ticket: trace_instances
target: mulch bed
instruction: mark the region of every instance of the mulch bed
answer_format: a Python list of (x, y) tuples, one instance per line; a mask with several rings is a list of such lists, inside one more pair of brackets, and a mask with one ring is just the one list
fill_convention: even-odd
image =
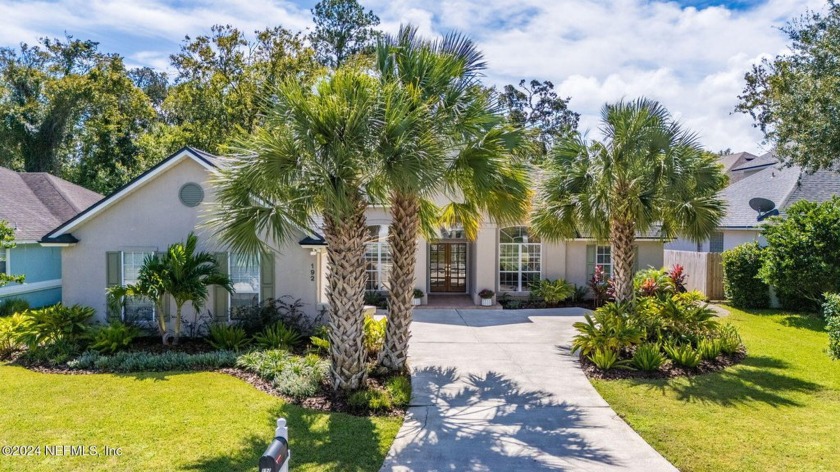
[(743, 361), (746, 356), (746, 351), (743, 347), (732, 355), (720, 355), (713, 361), (702, 361), (694, 370), (675, 365), (672, 361), (668, 360), (656, 371), (646, 371), (622, 369), (612, 369), (608, 371), (603, 371), (597, 367), (588, 359), (581, 355), (580, 360), (582, 369), (588, 378), (609, 380), (630, 379), (664, 379), (682, 377), (689, 377), (718, 372)]

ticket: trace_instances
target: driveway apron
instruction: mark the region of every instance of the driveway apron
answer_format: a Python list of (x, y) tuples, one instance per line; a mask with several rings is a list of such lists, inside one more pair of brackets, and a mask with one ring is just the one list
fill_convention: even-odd
[(652, 472), (677, 470), (620, 419), (589, 383), (569, 349), (574, 332), (572, 324), (582, 319), (585, 309), (567, 308), (542, 310), (415, 310), (409, 354), (413, 388), (412, 405), (383, 466), (382, 471), (639, 471)]

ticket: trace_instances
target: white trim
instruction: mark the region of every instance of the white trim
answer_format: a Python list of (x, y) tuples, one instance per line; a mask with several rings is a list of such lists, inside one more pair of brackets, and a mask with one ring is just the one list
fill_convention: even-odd
[(43, 247), (69, 247), (76, 246), (77, 243), (51, 243), (47, 242), (49, 243), (38, 243)]
[(80, 217), (61, 226), (52, 232), (46, 235), (44, 239), (54, 238), (68, 233), (77, 228), (89, 219), (115, 204), (139, 187), (155, 177), (181, 162), (184, 158), (188, 157), (212, 172), (215, 168), (188, 149), (184, 149), (179, 153), (169, 158), (158, 167), (142, 177), (132, 182), (121, 190), (96, 203), (94, 208), (89, 212), (84, 214)]
[(11, 248), (5, 248), (3, 249), (4, 253), (4, 260), (6, 268), (4, 274), (7, 275), (11, 275)]
[(13, 285), (0, 288), (0, 296), (16, 295), (39, 291), (48, 290), (62, 287), (62, 279), (53, 279), (51, 280)]

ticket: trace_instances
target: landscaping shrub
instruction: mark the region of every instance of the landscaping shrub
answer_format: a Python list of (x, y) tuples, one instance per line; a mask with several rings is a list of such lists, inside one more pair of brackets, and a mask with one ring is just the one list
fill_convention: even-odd
[(118, 321), (113, 321), (107, 325), (94, 328), (92, 332), (90, 348), (101, 353), (110, 354), (124, 349), (128, 347), (136, 337), (140, 335), (140, 330), (133, 326), (127, 325)]
[(30, 306), (29, 302), (23, 299), (17, 298), (8, 298), (0, 302), (0, 318), (7, 317), (15, 314), (22, 313), (29, 310)]
[(0, 319), (0, 360), (6, 359), (15, 352), (23, 349), (24, 345), (21, 339), (21, 330), (26, 320), (22, 314), (15, 314)]
[(401, 407), (405, 407), (410, 403), (412, 390), (410, 379), (404, 376), (396, 376), (390, 378), (385, 381), (384, 386), (386, 390), (392, 399), (394, 405)]
[(831, 200), (821, 203), (806, 201), (799, 201), (787, 208), (785, 218), (775, 218), (763, 228), (762, 233), (767, 242), (762, 258), (763, 262), (759, 275), (764, 282), (774, 287), (781, 301), (792, 308), (817, 311), (823, 303), (823, 293), (836, 293), (840, 292), (840, 244), (840, 197), (835, 196)]
[(328, 362), (315, 355), (299, 356), (291, 354), (284, 350), (272, 350), (268, 351), (258, 351), (242, 355), (236, 361), (236, 366), (255, 373), (264, 379), (271, 381), (282, 394), (298, 399), (312, 396), (317, 393), (327, 374), (329, 367)]
[(254, 338), (256, 342), (261, 348), (268, 349), (291, 349), (299, 345), (303, 339), (299, 332), (287, 326), (281, 322), (277, 322), (272, 325), (267, 327), (261, 332), (257, 334)]
[(715, 360), (722, 351), (722, 341), (718, 338), (704, 338), (699, 341), (697, 347), (697, 351), (702, 360)]
[(227, 367), (233, 367), (236, 363), (236, 355), (229, 351), (218, 351), (193, 354), (171, 351), (162, 353), (134, 352), (121, 352), (108, 356), (102, 355), (92, 351), (88, 351), (77, 358), (68, 362), (67, 366), (73, 369), (94, 370), (119, 373), (132, 372), (168, 371), (212, 370)]
[(93, 308), (78, 305), (66, 306), (59, 303), (53, 306), (35, 310), (29, 310), (24, 314), (25, 322), (23, 329), (22, 340), (31, 348), (60, 341), (71, 343), (78, 343), (87, 332), (89, 324), (95, 313)]
[(366, 291), (364, 297), (364, 301), (365, 305), (375, 306), (375, 307), (383, 309), (387, 309), (388, 305), (388, 301), (387, 297), (384, 293), (377, 291)]
[(387, 322), (387, 318), (382, 317), (379, 321), (369, 315), (365, 317), (364, 324), (364, 336), (363, 341), (365, 350), (369, 357), (376, 357), (382, 349), (384, 345)]
[(289, 296), (285, 296), (275, 299), (268, 299), (257, 305), (238, 307), (231, 312), (231, 320), (244, 329), (248, 335), (254, 335), (279, 322), (305, 336), (312, 335), (317, 328), (322, 325), (326, 314), (325, 309), (320, 311), (317, 316), (311, 317), (303, 311), (304, 303), (299, 299), (293, 299)]
[(637, 369), (645, 371), (656, 371), (663, 364), (665, 359), (660, 350), (659, 345), (650, 343), (649, 343), (638, 346), (633, 355), (631, 363)]
[(330, 350), (329, 330), (328, 326), (324, 325), (317, 330), (314, 335), (310, 337), (310, 342), (315, 351), (322, 354), (326, 353)]
[(678, 365), (689, 368), (693, 368), (697, 367), (702, 359), (699, 353), (689, 344), (683, 344), (681, 345), (665, 345), (664, 349), (669, 358)]
[(580, 351), (584, 356), (588, 356), (597, 350), (617, 352), (631, 345), (640, 343), (643, 338), (644, 332), (633, 322), (632, 311), (633, 307), (631, 303), (621, 303), (611, 302), (596, 310), (594, 314), (585, 314), (585, 322), (578, 322), (573, 325), (580, 333), (573, 338), (572, 353)]
[(208, 341), (214, 348), (222, 350), (228, 350), (238, 352), (248, 345), (248, 338), (245, 330), (242, 326), (229, 325), (222, 323), (210, 325), (208, 336)]
[(594, 363), (597, 367), (603, 371), (607, 371), (614, 368), (621, 368), (628, 369), (630, 365), (630, 360), (620, 358), (619, 354), (615, 351), (608, 349), (604, 349), (598, 348), (591, 354), (587, 358)]
[(672, 285), (677, 293), (683, 293), (687, 291), (685, 283), (687, 276), (684, 271), (684, 267), (680, 264), (676, 264), (668, 273), (669, 278)]
[(555, 305), (571, 297), (575, 292), (575, 287), (571, 284), (562, 279), (558, 279), (553, 281), (548, 279), (543, 279), (534, 283), (531, 287), (531, 295), (544, 300), (546, 304)]
[(743, 244), (722, 253), (722, 261), (724, 273), (724, 285), (725, 295), (732, 305), (739, 308), (765, 308), (769, 306), (770, 297), (768, 285), (758, 277), (763, 261), (764, 249), (756, 242)]
[(720, 342), (721, 351), (726, 354), (731, 355), (738, 351), (742, 345), (742, 340), (736, 328), (729, 324), (719, 327), (716, 335)]
[(826, 321), (826, 328), (829, 334), (829, 354), (836, 359), (840, 359), (840, 294), (825, 294), (825, 301), (823, 305), (823, 315)]
[(639, 271), (634, 275), (633, 284), (636, 295), (642, 297), (664, 296), (676, 292), (671, 278), (665, 269), (654, 269), (652, 268)]
[(592, 293), (594, 305), (597, 308), (603, 305), (604, 303), (612, 298), (612, 281), (606, 274), (602, 266), (596, 265), (594, 269), (594, 274), (588, 282), (587, 284)]
[(348, 397), (348, 404), (354, 409), (360, 412), (383, 412), (393, 409), (394, 403), (387, 391), (375, 389), (367, 389), (354, 392)]

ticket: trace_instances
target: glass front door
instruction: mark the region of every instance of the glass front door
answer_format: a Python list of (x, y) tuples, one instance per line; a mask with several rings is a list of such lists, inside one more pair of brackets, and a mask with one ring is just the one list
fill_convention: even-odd
[(430, 292), (447, 293), (465, 293), (467, 289), (467, 243), (431, 243), (430, 248), (430, 264), (429, 268), (430, 278)]

